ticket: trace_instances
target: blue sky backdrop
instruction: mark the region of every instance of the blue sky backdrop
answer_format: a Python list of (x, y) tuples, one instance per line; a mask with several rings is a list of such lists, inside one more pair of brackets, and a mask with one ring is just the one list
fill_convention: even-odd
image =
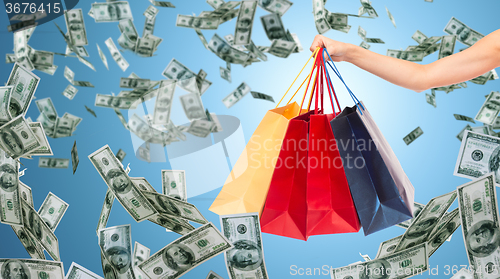
[[(107, 187), (86, 156), (108, 143), (114, 152), (121, 148), (127, 153), (123, 164), (130, 164), (132, 177), (144, 177), (161, 192), (161, 169), (170, 169), (175, 162), (147, 163), (135, 158), (131, 134), (123, 128), (112, 109), (93, 107), (96, 94), (120, 93), (119, 79), (134, 72), (141, 77), (157, 81), (164, 78), (161, 74), (168, 63), (175, 58), (195, 72), (204, 69), (213, 84), (202, 97), (205, 107), (218, 115), (229, 115), (240, 119), (239, 129), (231, 145), (233, 158), (249, 138), (267, 111), (274, 108), (275, 104), (247, 96), (228, 110), (221, 100), (244, 81), (255, 91), (268, 94), (279, 100), (310, 55), (309, 47), (317, 33), (313, 20), (311, 0), (297, 0), (282, 18), (285, 28), (298, 35), (305, 51), (283, 59), (268, 55), (268, 61), (256, 63), (245, 68), (239, 65), (232, 65), (232, 84), (220, 78), (219, 67), (227, 64), (202, 46), (194, 30), (174, 26), (178, 14), (190, 15), (213, 9), (203, 0), (171, 0), (176, 9), (159, 8), (153, 35), (164, 38), (153, 58), (141, 58), (130, 52), (122, 53), (131, 66), (124, 73), (114, 62), (103, 42), (111, 36), (116, 44), (120, 33), (117, 23), (97, 23), (87, 15), (93, 1), (81, 0), (76, 8), (82, 8), (89, 43), (87, 47), (95, 72), (82, 64), (75, 58), (55, 57), (55, 64), (59, 66), (54, 76), (35, 71), (41, 79), (35, 98), (51, 97), (60, 117), (66, 112), (84, 118), (71, 138), (49, 139), (55, 158), (69, 158), (73, 140), (77, 142), (80, 164), (75, 174), (69, 169), (38, 169), (38, 159), (21, 161), (27, 169), (21, 180), (32, 188), (35, 206), (37, 210), (50, 190), (71, 205), (55, 232), (60, 244), (60, 252), (66, 271), (73, 261), (102, 276), (98, 242), (95, 231)], [(426, 204), (433, 197), (447, 193), (470, 180), (452, 176), (460, 145), (456, 135), (467, 123), (455, 120), (453, 113), (474, 117), (484, 101), (484, 96), (499, 89), (499, 80), (491, 81), (482, 86), (468, 82), (468, 87), (447, 94), (438, 90), (436, 98), (437, 109), (425, 102), (425, 92), (417, 93), (391, 84), (348, 63), (337, 63), (337, 67), (352, 90), (365, 104), (390, 144), (415, 188), (415, 201)], [(357, 35), (358, 26), (363, 26), (369, 38), (381, 38), (386, 44), (372, 44), (370, 50), (385, 55), (387, 49), (403, 49), (417, 43), (410, 37), (418, 29), (428, 36), (446, 35), (443, 30), (452, 16), (485, 35), (497, 29), (500, 2), (493, 0), (472, 1), (458, 0), (434, 0), (433, 4), (420, 0), (373, 0), (372, 4), (380, 17), (374, 19), (349, 17), (349, 24), (353, 26), (348, 34), (332, 30), (323, 35), (336, 40), (359, 45), (362, 39)], [(266, 266), (270, 278), (292, 278), (290, 265), (304, 268), (341, 267), (360, 260), (359, 252), (374, 257), (381, 242), (404, 233), (402, 228), (392, 227), (365, 237), (362, 233), (314, 236), (306, 242), (263, 233)], [(220, 227), (218, 216), (208, 210), (227, 175), (228, 165), (218, 150), (190, 158), (192, 165), (186, 165), (187, 190), (208, 187), (211, 191), (188, 200), (196, 205), (208, 220)], [(132, 239), (150, 248), (152, 254), (180, 236), (149, 222), (136, 223), (116, 201), (107, 226), (132, 223)], [(438, 274), (432, 278), (450, 278), (449, 267), (468, 264), (460, 228), (429, 260), (431, 267), (438, 267)], [(47, 23), (37, 28), (28, 44), (35, 49), (64, 53), (66, 44), (53, 23)], [(28, 254), (9, 226), (0, 224), (0, 258), (27, 258)], [(186, 274), (183, 278), (204, 278), (211, 269), (228, 279), (223, 256), (219, 255)], [(63, 76), (65, 65), (75, 72), (75, 80), (92, 82), (96, 88), (78, 88), (78, 93), (72, 101), (60, 95), (69, 83)], [(332, 12), (358, 14), (359, 0), (329, 0), (325, 7)], [(256, 45), (270, 45), (259, 18), (268, 13), (258, 7), (251, 36)], [(130, 1), (136, 28), (141, 36), (145, 20), (143, 13), (150, 4), (147, 0)], [(12, 34), (5, 31), (8, 21), (7, 14), (0, 12), (2, 60), (5, 53), (13, 53)], [(176, 125), (188, 123), (177, 97), (188, 93), (177, 87), (172, 117)], [(236, 19), (223, 24), (215, 31), (203, 31), (208, 41), (215, 32), (223, 36), (234, 32)], [(333, 79), (342, 106), (352, 106), (352, 101), (337, 79)], [(401, 139), (418, 126), (425, 133), (408, 147)], [(13, 65), (0, 63), (0, 77), (6, 82)], [(95, 43), (101, 47), (108, 59), (109, 71), (100, 60)], [(34, 101), (26, 114), (35, 120), (39, 114)], [(398, 28), (393, 27), (384, 8), (390, 9)], [(431, 63), (437, 59), (437, 52), (426, 57), (422, 63)], [(84, 109), (84, 105), (93, 108), (97, 115), (96, 119)], [(54, 20), (65, 31), (64, 17)], [(455, 52), (466, 46), (457, 42)], [(216, 171), (201, 171), (206, 166)], [(176, 149), (176, 142), (167, 148)], [(419, 278), (431, 278), (426, 273)]]

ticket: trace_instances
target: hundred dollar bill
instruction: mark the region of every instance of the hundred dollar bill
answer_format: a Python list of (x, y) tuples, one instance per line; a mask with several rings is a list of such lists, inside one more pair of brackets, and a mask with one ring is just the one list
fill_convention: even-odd
[(425, 52), (423, 51), (408, 51), (394, 50), (388, 49), (387, 52), (387, 56), (388, 56), (404, 60), (418, 62), (418, 61), (422, 61), (424, 56), (425, 56)]
[(104, 107), (118, 109), (133, 109), (136, 107), (138, 98), (132, 97), (126, 97), (114, 96), (110, 95), (96, 94), (95, 104), (93, 104), (97, 107)]
[(13, 119), (4, 125), (0, 127), (0, 147), (10, 156), (14, 159), (16, 159), (37, 149), (41, 146), (41, 145), (36, 136), (22, 115), (20, 115)]
[(332, 279), (338, 279), (349, 278), (356, 279), (371, 278), (375, 275), (390, 279), (404, 279), (424, 272), (428, 269), (427, 244), (423, 243), (413, 247), (375, 259), (371, 261), (351, 265), (340, 268), (331, 268), (330, 273)]
[(481, 85), (483, 85), (489, 80), (493, 79), (493, 73), (494, 72), (491, 71), (487, 72), (482, 75), (477, 77), (470, 80), (470, 82)]
[(366, 38), (366, 42), (369, 43), (377, 43), (384, 44), (385, 42), (379, 38)]
[(30, 104), (40, 80), (40, 78), (29, 71), (25, 68), (21, 66), (16, 62), (11, 72), (7, 82), (5, 86), (12, 86), (12, 90), (10, 96), (9, 111), (12, 117), (25, 114)]
[(163, 72), (162, 75), (169, 79), (177, 79), (177, 85), (182, 88), (191, 93), (203, 94), (211, 85), (213, 83), (205, 79), (202, 83), (201, 91), (197, 88), (196, 83), (196, 74), (184, 65), (174, 58), (173, 58), (167, 66)]
[(105, 43), (109, 50), (111, 55), (120, 68), (124, 71), (129, 67), (129, 63), (126, 61), (118, 50), (112, 39), (113, 38), (108, 38), (105, 42)]
[(269, 50), (269, 53), (275, 56), (282, 58), (287, 58), (294, 50), (296, 46), (295, 42), (286, 41), (281, 39), (277, 39), (279, 40), (274, 40)]
[(57, 226), (68, 209), (69, 205), (59, 197), (55, 195), (51, 192), (49, 193), (38, 210), (38, 214), (47, 225), (51, 231), (56, 231)]
[(402, 235), (401, 235), (385, 241), (380, 244), (377, 254), (375, 258), (376, 259), (383, 257), (390, 254), (394, 252), (396, 248), (402, 237)]
[(123, 48), (130, 49), (134, 52), (136, 47), (138, 36), (138, 34), (136, 29), (131, 19), (124, 19), (126, 20), (121, 20), (120, 19), (118, 28), (119, 27), (121, 34), (120, 39), (119, 37), (118, 42)]
[(150, 256), (150, 249), (136, 241), (134, 245), (134, 250), (132, 259), (133, 265), (133, 269), (136, 279), (145, 279), (147, 278), (138, 267), (139, 263), (140, 264)]
[(277, 39), (281, 39), (286, 37), (286, 32), (280, 16), (274, 13), (267, 15), (261, 17), (261, 21), (267, 36), (271, 41)]
[(40, 259), (45, 260), (45, 256), (43, 252), (43, 247), (36, 241), (29, 234), (23, 226), (14, 226), (12, 225), (11, 227), (14, 231), (16, 235), (32, 259)]
[(263, 246), (258, 213), (246, 213), (242, 214), (224, 215), (220, 217), (222, 232), (227, 239), (233, 244), (234, 248), (225, 252), (225, 259), (226, 265), (230, 278), (268, 278), (267, 271), (265, 265)]
[(193, 135), (200, 137), (207, 137), (213, 130), (215, 126), (215, 123), (207, 120), (205, 119), (198, 119), (191, 121), (189, 128), (185, 131)]
[(219, 132), (223, 131), (222, 126), (216, 114), (214, 113), (209, 113), (208, 108), (206, 111), (207, 119), (215, 124), (211, 132)]
[(457, 196), (456, 191), (451, 192), (431, 199), (409, 227), (408, 228), (403, 235), (395, 250), (396, 251), (400, 251), (421, 243), (426, 242), (442, 216), (446, 213), (448, 209), (455, 200)]
[(390, 12), (387, 7), (385, 7), (387, 12), (388, 16), (395, 28), (397, 28), (396, 25), (394, 18)]
[(150, 85), (150, 81), (149, 79), (131, 78), (122, 78), (124, 77), (120, 78), (120, 87), (125, 88), (131, 88), (137, 90), (145, 90), (149, 89)]
[(146, 18), (143, 30), (143, 32), (142, 36), (144, 37), (149, 34), (152, 35), (154, 30), (155, 24), (155, 22), (156, 18)]
[(20, 199), (21, 203), (23, 221), (24, 223), (24, 227), (35, 240), (39, 242), (52, 258), (53, 260), (58, 261), (60, 260), (58, 240), (52, 231), (45, 223), (36, 211), (26, 202), (22, 199)]
[(217, 9), (225, 3), (224, 0), (206, 0), (206, 4), (207, 3), (211, 6), (212, 6), (213, 9)]
[(142, 14), (147, 18), (150, 19), (155, 18), (157, 14), (159, 11), (158, 9), (151, 5), (145, 10), (146, 11)]
[(74, 46), (81, 46), (88, 45), (87, 36), (83, 16), (82, 9), (73, 9), (64, 11), (64, 15), (67, 27), (69, 37), (71, 41)]
[(130, 131), (132, 132), (138, 137), (145, 141), (148, 141), (152, 136), (152, 128), (143, 120), (138, 116), (134, 113), (129, 119), (127, 126), (128, 126)]
[(72, 135), (72, 133), (74, 130), (74, 121), (71, 119), (66, 118), (66, 119), (61, 118), (57, 118), (55, 122), (54, 132), (53, 137), (54, 138), (68, 137)]
[(220, 68), (220, 76), (224, 79), (231, 83), (232, 82), (231, 75), (231, 71), (228, 69), (221, 67)]
[(420, 127), (417, 127), (411, 132), (403, 138), (404, 142), (408, 145), (410, 144), (420, 136), (424, 133), (423, 132)]
[(263, 61), (267, 61), (267, 56), (255, 45), (253, 41), (250, 41), (250, 44), (247, 45), (248, 50), (254, 55)]
[(64, 274), (63, 263), (59, 261), (52, 261), (36, 259), (0, 259), (0, 269), (6, 274), (10, 273), (15, 275), (4, 276), (7, 278), (40, 278), (42, 275), (46, 278), (57, 279), (65, 279)]
[(459, 209), (461, 218), (463, 236), (470, 265), (474, 273), (474, 278), (497, 278), (499, 275), (492, 271), (499, 270), (495, 265), (500, 258), (500, 251), (499, 246), (500, 240), (499, 235), (499, 213), (497, 205), (495, 181), (496, 179), (494, 173), (490, 173), (482, 177), (471, 182), (462, 185), (457, 188)]
[(462, 43), (466, 45), (471, 46), (485, 36), (472, 29), (454, 17), (452, 17), (444, 29), (444, 33), (445, 32), (451, 35), (456, 35), (457, 40)]
[(180, 218), (176, 218), (162, 214), (159, 214), (155, 216), (148, 219), (148, 220), (165, 228), (167, 232), (174, 232), (183, 235), (187, 234), (196, 228), (191, 225), (185, 220)]
[(185, 113), (187, 117), (190, 121), (196, 119), (204, 118), (205, 116), (205, 111), (201, 98), (199, 94), (191, 93), (192, 94), (188, 94), (181, 96), (180, 95), (180, 100)]
[(365, 48), (365, 49), (369, 49), (371, 46), (367, 43), (365, 41), (361, 41), (360, 45), (358, 46)]
[(196, 207), (195, 205), (185, 202), (184, 202), (172, 197), (154, 192), (147, 192), (143, 192), (143, 193), (154, 208), (161, 214), (174, 217), (175, 218), (180, 218), (191, 221), (201, 224), (206, 224), (208, 222)]
[(78, 89), (77, 89), (71, 85), (68, 85), (61, 94), (71, 100), (74, 98), (78, 91)]
[(279, 16), (283, 16), (293, 3), (287, 0), (274, 0), (268, 1), (262, 0), (258, 0), (258, 3), (260, 7), (269, 12), (278, 14)]
[(105, 228), (110, 215), (111, 210), (115, 197), (113, 193), (109, 188), (106, 193), (104, 202), (102, 208), (98, 223), (98, 225), (96, 231), (96, 232), (98, 236), (100, 230)]
[(256, 99), (260, 99), (267, 100), (273, 102), (274, 102), (274, 100), (272, 96), (265, 94), (253, 91), (251, 91), (252, 97)]
[(429, 257), (448, 239), (461, 224), (461, 217), (459, 213), (459, 209), (457, 208), (449, 213), (448, 213), (441, 219), (436, 227), (435, 232), (431, 234), (428, 241)]
[(472, 128), (468, 123), (459, 133), (457, 136), (457, 137), (459, 140), (461, 142), (463, 138), (463, 136), (466, 130), (471, 131), (472, 131)]
[(438, 106), (436, 104), (436, 99), (434, 95), (431, 95), (426, 93), (426, 99), (427, 103), (428, 103), (434, 106), (434, 107)]
[(94, 273), (80, 265), (74, 262), (72, 262), (72, 263), (65, 278), (66, 279), (103, 279), (102, 277)]
[(231, 244), (216, 228), (212, 223), (209, 223), (179, 238), (166, 246), (139, 265), (139, 268), (151, 279), (162, 279), (166, 278), (173, 279), (178, 278), (193, 268), (210, 259), (232, 248)]
[(121, 162), (123, 162), (124, 157), (126, 156), (126, 152), (121, 149), (119, 149), (116, 154), (117, 159)]
[(74, 129), (75, 131), (77, 126), (82, 120), (82, 118), (76, 116), (66, 112), (62, 117), (64, 119), (70, 119), (74, 121)]
[(19, 185), (19, 192), (20, 198), (24, 199), (29, 205), (33, 207), (34, 206), (33, 202), (32, 189), (21, 181), (18, 181)]
[(69, 159), (54, 158), (50, 158), (40, 157), (38, 166), (44, 168), (68, 168), (69, 166)]
[(250, 44), (251, 40), (253, 22), (257, 6), (257, 1), (242, 1), (239, 12), (238, 19), (236, 24), (234, 45), (246, 45)]
[(10, 102), (10, 96), (13, 89), (13, 87), (11, 86), (2, 86), (4, 87), (0, 87), (0, 101), (2, 102), (0, 108), (0, 123), (5, 123), (11, 120), (12, 118), (10, 114), (9, 108)]
[(412, 211), (413, 218), (404, 221), (396, 225), (397, 226), (401, 227), (406, 229), (412, 224), (416, 217), (418, 217), (418, 216), (425, 206), (426, 205), (416, 202), (414, 202), (413, 213)]
[(210, 271), (206, 278), (207, 279), (223, 279), (223, 277), (222, 277), (216, 273), (212, 271)]
[(313, 7), (313, 13), (316, 27), (319, 34), (322, 34), (326, 32), (331, 29), (331, 27), (328, 22), (325, 15), (326, 11), (324, 8), (324, 1), (322, 0), (314, 0), (312, 1)]
[(235, 8), (242, 2), (238, 1), (229, 1), (220, 6), (208, 15), (204, 15), (206, 16), (213, 17), (221, 17), (227, 16), (225, 15), (232, 12), (230, 11), (234, 11), (234, 7)]
[(75, 173), (79, 163), (79, 159), (77, 150), (76, 141), (75, 139), (74, 144), (71, 150), (71, 156), (72, 162), (73, 174)]
[(100, 58), (104, 65), (105, 65), (106, 69), (110, 70), (109, 69), (107, 59), (100, 47), (97, 43), (96, 43), (99, 55)]
[(23, 219), (21, 215), (21, 209), (19, 183), (18, 165), (17, 161), (11, 158), (2, 150), (0, 150), (0, 218), (0, 222), (6, 224), (23, 226)]
[(89, 158), (96, 169), (113, 193), (117, 199), (132, 217), (138, 222), (142, 221), (158, 213), (149, 203), (141, 192), (132, 182), (123, 169), (122, 165), (114, 155), (108, 145), (106, 145), (89, 155)]
[[(102, 253), (111, 266), (117, 274), (116, 278), (123, 279), (135, 279), (131, 262), (132, 257), (131, 228), (130, 224), (117, 226), (101, 229), (98, 234), (99, 244)], [(119, 256), (119, 260), (115, 258)]]
[(470, 117), (457, 114), (454, 114), (454, 116), (456, 120), (467, 121), (475, 124), (474, 118), (473, 120), (471, 117)]
[(218, 35), (214, 33), (214, 35), (208, 44), (208, 49), (218, 56), (220, 58), (225, 61), (230, 63), (241, 64), (245, 63), (250, 57), (251, 55), (232, 47)]
[(180, 27), (193, 28), (200, 29), (213, 30), (217, 29), (220, 23), (220, 18), (203, 17), (199, 17), (184, 15), (182, 15), (178, 14), (176, 22), (176, 26)]
[(131, 9), (127, 1), (115, 1), (111, 2), (97, 3), (92, 3), (91, 8), (95, 22), (116, 22), (125, 19), (133, 19)]
[(500, 92), (496, 91), (492, 91), (488, 97), (483, 104), (476, 116), (475, 119), (486, 124), (490, 125), (494, 124), (495, 121), (500, 111)]
[(375, 10), (371, 5), (371, 4), (370, 0), (360, 0), (361, 3), (363, 8), (364, 8), (364, 12), (367, 12), (370, 18), (371, 17), (378, 17), (378, 15)]
[(175, 8), (175, 7), (171, 2), (165, 1), (158, 1), (150, 0), (148, 1), (154, 5), (154, 6), (163, 7)]
[(153, 124), (160, 125), (166, 125), (170, 121), (170, 117), (173, 99), (177, 82), (177, 80), (167, 80), (162, 82), (160, 86), (155, 104), (153, 119)]
[(162, 184), (163, 194), (177, 199), (186, 202), (187, 200), (186, 179), (184, 170), (161, 170), (162, 180)]
[(44, 131), (43, 125), (39, 122), (30, 122), (32, 123), (28, 123), (28, 124), (34, 133), (37, 138), (38, 142), (40, 143), (40, 147), (29, 153), (30, 156), (37, 155), (42, 156), (53, 155), (53, 153)]
[[(500, 156), (500, 138), (487, 135), (487, 133), (482, 134), (472, 131), (465, 131), (463, 137), (462, 142), (454, 171), (454, 175), (471, 179), (477, 178), (491, 172), (497, 172), (499, 168)], [(497, 177), (496, 183), (500, 183), (500, 179)]]
[(438, 59), (439, 59), (452, 55), (454, 52), (455, 44), (456, 40), (456, 36), (455, 35), (452, 35), (448, 36), (442, 36), (442, 40), (440, 46), (439, 54), (438, 55)]
[(243, 83), (239, 85), (236, 89), (223, 99), (222, 101), (227, 108), (231, 107), (240, 100), (248, 93), (249, 93), (251, 89), (250, 88), (244, 81)]

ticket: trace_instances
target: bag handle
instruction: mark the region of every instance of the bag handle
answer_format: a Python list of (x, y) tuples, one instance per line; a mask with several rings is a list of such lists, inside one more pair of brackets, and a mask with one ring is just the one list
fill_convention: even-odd
[[(321, 107), (321, 112), (324, 112), (324, 85), (326, 80), (327, 87), (329, 92), (330, 101), (334, 113), (336, 116), (335, 107), (333, 103), (332, 93), (330, 89), (331, 80), (328, 84), (329, 78), (326, 74), (326, 70), (324, 63), (324, 59), (322, 59), (322, 50), (320, 55), (319, 54), (315, 62), (316, 67), (316, 78), (314, 83), (310, 100), (308, 107), (308, 110), (310, 110), (310, 106), (312, 102), (313, 95), (315, 95), (315, 113), (317, 114), (320, 107)], [(338, 105), (338, 100), (335, 95), (336, 100), (339, 108), (339, 113), (341, 110), (339, 103)], [(321, 100), (321, 104), (319, 104), (319, 100)]]
[[(293, 85), (300, 75), (311, 59), (311, 58), (316, 57), (317, 53), (319, 52), (320, 48), (318, 47), (309, 58), (306, 63), (301, 70), (290, 86), (285, 93), (278, 103), (276, 107), (277, 108), (278, 108), (280, 104), (287, 94)], [(300, 86), (290, 99), (287, 104), (290, 103), (290, 102), (300, 89), (304, 83), (306, 81), (304, 80)], [(307, 76), (306, 79), (307, 81)]]
[[(340, 105), (332, 83), (329, 75), (326, 68), (324, 56), (324, 52), (327, 50), (325, 48), (323, 52), (322, 51), (322, 55), (323, 59), (322, 60), (324, 68), (323, 68), (325, 76), (327, 83), (327, 87), (330, 95), (330, 99), (331, 103), (334, 113), (335, 113), (335, 107), (334, 107), (332, 95), (335, 97), (336, 103), (340, 113), (342, 110)], [(332, 93), (333, 91), (333, 95)]]
[[(320, 56), (316, 52), (315, 61), (311, 70), (311, 74), (309, 75), (309, 79), (302, 101), (300, 105), (300, 108), (302, 108), (310, 83), (314, 69), (316, 68), (318, 64), (318, 60)], [(314, 78), (313, 87), (311, 93), (311, 95), (309, 101), (308, 110), (310, 109), (310, 105), (314, 94), (314, 89), (317, 82), (318, 75), (318, 71), (316, 71), (315, 80)], [(297, 115), (297, 116), (300, 115), (301, 110), (300, 109)]]
[[(326, 64), (330, 66), (330, 67), (337, 76), (341, 81), (343, 83), (354, 102), (361, 114), (363, 113), (359, 107), (360, 105), (362, 109), (365, 110), (364, 106), (361, 104), (357, 98), (346, 84), (342, 77), (340, 73), (333, 62), (332, 58), (326, 50), (324, 50), (328, 56), (332, 65), (331, 65), (325, 61), (323, 62)], [(329, 77), (328, 71), (326, 71), (326, 72)], [(325, 60), (324, 57), (324, 53), (323, 56), (323, 60)], [(333, 85), (331, 85), (332, 87), (333, 89)], [(332, 66), (333, 64), (333, 68)]]

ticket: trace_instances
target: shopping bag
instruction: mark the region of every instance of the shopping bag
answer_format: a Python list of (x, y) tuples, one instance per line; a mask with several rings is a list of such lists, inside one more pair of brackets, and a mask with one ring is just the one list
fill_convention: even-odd
[[(414, 189), (390, 147), (363, 104), (359, 102), (346, 85), (346, 87), (356, 104), (352, 107), (347, 107), (330, 122), (344, 165), (345, 172), (360, 221), (365, 235), (370, 234), (412, 218)], [(343, 82), (339, 72), (330, 65), (331, 68)], [(369, 124), (369, 130), (365, 123)]]
[[(291, 99), (288, 104), (268, 111), (250, 138), (248, 143), (232, 169), (220, 192), (208, 210), (220, 215), (245, 213), (254, 212), (261, 214), (276, 162), (274, 159), (278, 157), (284, 135), (287, 128), (289, 120), (301, 112), (299, 106), (296, 102), (290, 103)], [(290, 89), (291, 86), (285, 93), (285, 96)], [(297, 92), (291, 97), (293, 98)]]
[[(315, 63), (317, 72), (312, 92), (316, 90), (315, 97), (315, 110), (303, 114), (290, 121), (273, 175), (261, 218), (262, 231), (268, 233), (305, 240), (311, 235), (351, 232), (359, 231), (360, 225), (343, 168), (339, 153), (336, 149), (335, 142), (329, 121), (335, 116), (335, 112), (331, 114), (323, 114), (323, 102), (321, 102), (321, 109), (318, 109), (318, 100), (323, 91), (323, 66), (318, 56)], [(289, 160), (295, 163), (289, 166)], [(333, 108), (333, 102), (330, 98), (331, 103)]]

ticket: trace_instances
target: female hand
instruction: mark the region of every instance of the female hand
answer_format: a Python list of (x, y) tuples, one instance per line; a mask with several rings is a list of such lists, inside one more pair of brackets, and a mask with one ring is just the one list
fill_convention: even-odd
[(333, 40), (322, 35), (316, 35), (314, 40), (310, 48), (312, 52), (318, 47), (322, 48), (326, 48), (327, 51), (330, 55), (334, 62), (346, 61), (349, 48), (349, 44)]

